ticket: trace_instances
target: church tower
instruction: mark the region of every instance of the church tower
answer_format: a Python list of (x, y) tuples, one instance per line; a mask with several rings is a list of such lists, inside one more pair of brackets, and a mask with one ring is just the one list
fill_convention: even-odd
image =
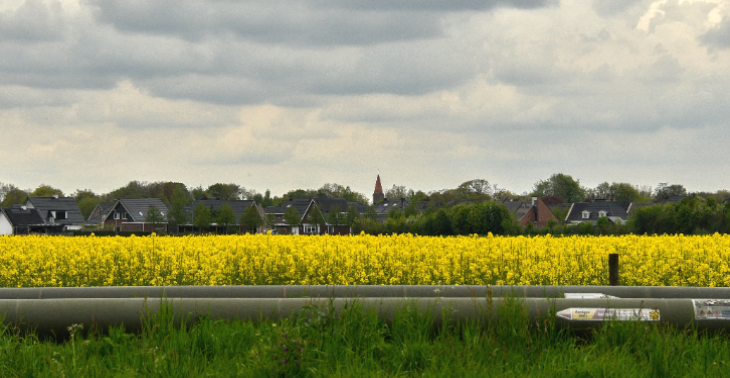
[(383, 201), (385, 199), (384, 194), (383, 192), (380, 178), (378, 174), (373, 195), (373, 204), (376, 204)]

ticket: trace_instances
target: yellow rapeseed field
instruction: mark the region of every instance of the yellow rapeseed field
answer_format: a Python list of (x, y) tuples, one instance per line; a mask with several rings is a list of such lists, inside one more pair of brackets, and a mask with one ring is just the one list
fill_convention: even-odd
[(287, 236), (265, 235), (165, 237), (44, 237), (40, 236), (0, 237), (0, 287), (81, 286), (321, 284), (364, 285), (414, 284), (501, 285), (508, 284), (531, 285), (608, 285), (607, 259), (610, 253), (620, 254), (621, 285), (680, 286), (730, 286), (730, 236), (716, 235), (709, 236), (525, 237), (424, 237), (409, 235), (385, 236)]

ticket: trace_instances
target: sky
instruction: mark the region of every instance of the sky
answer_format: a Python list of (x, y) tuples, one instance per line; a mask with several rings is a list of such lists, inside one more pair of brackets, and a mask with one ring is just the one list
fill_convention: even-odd
[(278, 195), (295, 188), (318, 188), (327, 183), (343, 184), (370, 197), (379, 171), (384, 188), (401, 185), (425, 192), (455, 187), (468, 180), (483, 179), (517, 193), (530, 191), (536, 182), (559, 172), (570, 175), (589, 188), (606, 181), (656, 187), (657, 183), (681, 184), (691, 191), (730, 189), (730, 0), (235, 0), (4, 0), (0, 2), (0, 181), (29, 189), (45, 183), (71, 193), (79, 188), (105, 193), (133, 181), (176, 181), (194, 187), (223, 182)]

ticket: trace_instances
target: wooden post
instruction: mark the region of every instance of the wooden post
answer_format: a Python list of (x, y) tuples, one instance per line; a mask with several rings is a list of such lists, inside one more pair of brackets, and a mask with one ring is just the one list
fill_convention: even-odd
[(609, 254), (609, 285), (614, 286), (619, 286), (619, 254)]

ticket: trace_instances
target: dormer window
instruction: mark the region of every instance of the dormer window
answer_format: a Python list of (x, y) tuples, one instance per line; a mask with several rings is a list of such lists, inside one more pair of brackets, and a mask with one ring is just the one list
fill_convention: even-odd
[(607, 211), (603, 210), (600, 210), (599, 213), (599, 217), (606, 217), (607, 215)]
[(589, 219), (590, 215), (590, 211), (584, 210), (582, 213), (582, 219)]
[(66, 219), (66, 211), (50, 211), (50, 216), (58, 220)]

